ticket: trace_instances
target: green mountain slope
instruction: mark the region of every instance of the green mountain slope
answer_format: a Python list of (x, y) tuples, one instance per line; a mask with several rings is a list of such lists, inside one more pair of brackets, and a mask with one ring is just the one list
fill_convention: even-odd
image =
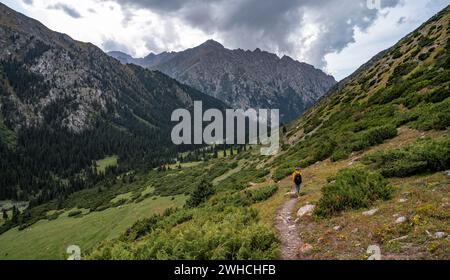
[(115, 154), (119, 158), (118, 167), (109, 168), (106, 173), (119, 173), (125, 170), (153, 167), (173, 159), (184, 147), (177, 147), (170, 141), (170, 132), (173, 125), (170, 120), (171, 114), (175, 109), (182, 108), (192, 109), (194, 100), (202, 100), (205, 108), (225, 108), (224, 104), (187, 86), (181, 84), (161, 73), (147, 70), (137, 66), (121, 64), (90, 43), (77, 42), (66, 35), (51, 31), (41, 24), (0, 4), (0, 154), (0, 199), (31, 200), (33, 205), (58, 197), (62, 199), (72, 192), (91, 186), (102, 179), (92, 171), (93, 162)]
[[(109, 182), (97, 184), (95, 188), (75, 193), (63, 201), (54, 200), (33, 210), (31, 214), (36, 220), (46, 216), (45, 227), (57, 224), (68, 228), (73, 221), (67, 221), (68, 213), (77, 207), (84, 210), (77, 218), (89, 229), (89, 216), (123, 207), (140, 209), (162, 196), (178, 201), (181, 195), (188, 195), (186, 206), (169, 210), (149, 213), (122, 233), (105, 237), (101, 243), (84, 241), (95, 236), (81, 226), (79, 237), (72, 237), (64, 243), (60, 236), (54, 239), (50, 236), (41, 242), (51, 244), (58, 239), (58, 256), (63, 256), (65, 248), (69, 243), (82, 245), (83, 258), (96, 259), (275, 259), (285, 255), (295, 259), (368, 259), (368, 246), (378, 245), (384, 259), (448, 259), (450, 255), (449, 222), (449, 210), (450, 178), (445, 170), (450, 169), (449, 129), (450, 41), (450, 8), (446, 8), (392, 48), (378, 55), (347, 79), (338, 85), (314, 107), (298, 120), (283, 129), (282, 152), (273, 157), (262, 157), (255, 148), (208, 161), (184, 164), (166, 169), (124, 174)], [(20, 249), (40, 239), (41, 221), (20, 233), (22, 239), (14, 241)], [(291, 198), (292, 181), (289, 175), (298, 165), (303, 167), (302, 196)], [(9, 245), (18, 229), (14, 229), (0, 235), (0, 248), (8, 248), (7, 253), (0, 258), (23, 258), (25, 255), (15, 254)], [(311, 213), (294, 219), (295, 211), (307, 205), (316, 207)], [(293, 207), (288, 220), (278, 210), (287, 203)], [(288, 225), (289, 231), (280, 230), (280, 223)], [(114, 219), (105, 212), (104, 217), (112, 223)], [(292, 254), (285, 254), (286, 244), (291, 248)], [(288, 243), (300, 239), (302, 244)], [(53, 214), (56, 209), (60, 210), (60, 216)], [(298, 235), (293, 240), (289, 235)], [(46, 255), (56, 258), (54, 253)]]
[(450, 123), (449, 83), (450, 71), (450, 51), (448, 13), (448, 7), (417, 30), (403, 39), (392, 48), (381, 53), (341, 83), (299, 120), (291, 125), (286, 137), (286, 143), (297, 143), (276, 159), (279, 166), (275, 178), (283, 178), (293, 166), (305, 166), (330, 157), (334, 161), (346, 158), (352, 153), (360, 151), (396, 136), (396, 128), (406, 126), (423, 131), (432, 130), (446, 130)]

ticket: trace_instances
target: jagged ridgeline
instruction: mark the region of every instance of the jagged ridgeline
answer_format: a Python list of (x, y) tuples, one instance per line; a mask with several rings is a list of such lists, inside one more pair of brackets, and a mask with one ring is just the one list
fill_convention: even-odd
[(170, 119), (172, 111), (178, 108), (192, 108), (194, 100), (203, 101), (203, 108), (225, 108), (223, 103), (178, 82), (159, 72), (150, 71), (134, 65), (123, 65), (91, 44), (74, 41), (69, 36), (51, 31), (41, 24), (0, 4), (0, 187), (0, 199), (32, 200), (37, 203), (68, 194), (102, 179), (93, 169), (93, 161), (113, 155), (117, 157), (120, 165), (106, 169), (109, 173), (119, 173), (124, 170), (152, 167), (174, 158), (183, 148), (172, 145), (170, 138), (171, 123)]
[(277, 159), (276, 179), (284, 178), (296, 166), (307, 166), (330, 157), (333, 162), (347, 158), (350, 154), (381, 143), (385, 140), (397, 136), (397, 127), (406, 126), (420, 130), (446, 130), (450, 124), (450, 41), (449, 6), (415, 31), (404, 38), (391, 48), (380, 53), (346, 79), (338, 84), (327, 96), (323, 98), (288, 130), (286, 137), (297, 144), (292, 146), (284, 145), (285, 153)]
[(280, 121), (287, 123), (295, 119), (308, 109), (336, 83), (333, 77), (310, 65), (295, 60), (287, 56), (280, 58), (276, 55), (259, 49), (252, 51), (239, 49), (231, 50), (226, 48), (216, 41), (210, 40), (196, 47), (179, 52), (166, 52), (156, 55), (152, 53), (144, 58), (136, 59), (120, 52), (114, 52), (108, 53), (124, 63), (133, 63), (151, 69), (158, 70), (176, 79), (224, 102), (232, 108), (244, 109), (253, 108), (280, 109)]

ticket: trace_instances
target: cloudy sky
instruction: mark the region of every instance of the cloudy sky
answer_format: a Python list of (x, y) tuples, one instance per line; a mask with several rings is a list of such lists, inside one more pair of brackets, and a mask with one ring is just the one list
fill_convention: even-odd
[(380, 51), (389, 47), (444, 7), (450, 4), (450, 0), (75, 0), (0, 0), (4, 4), (42, 22), (51, 29), (68, 34), (78, 40), (92, 42), (106, 51), (115, 50), (123, 51), (137, 57), (145, 56), (150, 52), (157, 53), (168, 50), (177, 51), (196, 46), (209, 39), (217, 40), (229, 48), (253, 49), (258, 48), (273, 52), (280, 56), (286, 55), (311, 64), (333, 75), (339, 80), (350, 74), (358, 67)]

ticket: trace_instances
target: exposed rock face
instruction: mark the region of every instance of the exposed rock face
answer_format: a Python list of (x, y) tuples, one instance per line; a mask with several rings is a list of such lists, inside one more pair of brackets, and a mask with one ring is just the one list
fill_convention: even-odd
[[(11, 129), (17, 130), (22, 128), (51, 122), (56, 125), (77, 133), (89, 128), (100, 118), (123, 123), (125, 119), (132, 122), (143, 120), (153, 128), (170, 124), (170, 113), (176, 108), (192, 106), (194, 99), (203, 100), (213, 100), (208, 96), (204, 95), (193, 89), (183, 85), (160, 73), (143, 69), (134, 65), (123, 65), (93, 45), (72, 40), (69, 36), (49, 30), (39, 22), (14, 11), (0, 3), (0, 92), (0, 107), (4, 120)], [(121, 53), (121, 59), (133, 59)], [(218, 100), (216, 106), (223, 108), (224, 104), (220, 105)]]
[(296, 61), (287, 56), (280, 58), (274, 54), (257, 49), (253, 51), (245, 51), (241, 49), (233, 50), (226, 49), (219, 42), (209, 40), (197, 47), (180, 52), (162, 53), (158, 55), (153, 54), (141, 59), (137, 59), (114, 52), (108, 53), (124, 63), (134, 63), (152, 69), (158, 70), (205, 93), (221, 100), (233, 107), (241, 109), (254, 108), (280, 109), (280, 116), (283, 121), (290, 121), (299, 115), (312, 105), (335, 84), (335, 79), (310, 65)]

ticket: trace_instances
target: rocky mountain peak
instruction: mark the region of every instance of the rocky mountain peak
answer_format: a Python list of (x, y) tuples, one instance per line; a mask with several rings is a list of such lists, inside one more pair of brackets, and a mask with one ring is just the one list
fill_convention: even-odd
[[(231, 107), (244, 109), (253, 108), (266, 108), (279, 109), (283, 122), (287, 122), (297, 117), (327, 92), (336, 82), (333, 77), (310, 65), (295, 60), (287, 56), (280, 58), (275, 54), (257, 48), (253, 51), (239, 49), (231, 50), (226, 48), (218, 42), (213, 40), (208, 40), (199, 46), (179, 52), (164, 53), (136, 61), (136, 64), (152, 69), (160, 71), (183, 83), (187, 84), (205, 93), (223, 101)], [(112, 56), (125, 63), (119, 56)]]
[(200, 47), (217, 48), (222, 49), (225, 47), (222, 44), (212, 39), (210, 39), (206, 41), (199, 46)]

